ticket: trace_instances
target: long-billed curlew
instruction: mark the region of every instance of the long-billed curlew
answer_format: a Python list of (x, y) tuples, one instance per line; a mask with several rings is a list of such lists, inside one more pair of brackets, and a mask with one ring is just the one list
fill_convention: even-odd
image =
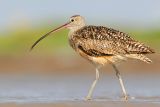
[(132, 58), (141, 60), (147, 63), (151, 63), (151, 60), (145, 56), (143, 55), (145, 54), (149, 54), (154, 53), (154, 50), (145, 45), (144, 44), (137, 41), (132, 38), (127, 34), (114, 29), (101, 26), (87, 26), (83, 17), (79, 15), (75, 15), (71, 17), (69, 22), (51, 31), (40, 38), (32, 45), (31, 49), (31, 51), (38, 42), (46, 37), (53, 32), (60, 30), (62, 28), (67, 28), (70, 30), (68, 35), (70, 46), (80, 55), (94, 64), (96, 68), (96, 78), (92, 84), (88, 94), (86, 98), (86, 100), (90, 100), (92, 96), (93, 91), (99, 78), (99, 68), (104, 65), (107, 64), (111, 64), (115, 70), (117, 76), (119, 80), (125, 100), (129, 99), (128, 98), (120, 73), (115, 64), (120, 61), (125, 60), (128, 58)]

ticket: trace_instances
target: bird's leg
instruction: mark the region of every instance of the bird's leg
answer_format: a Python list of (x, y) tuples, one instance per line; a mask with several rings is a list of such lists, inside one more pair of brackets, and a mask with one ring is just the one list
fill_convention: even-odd
[(124, 95), (124, 98), (127, 102), (128, 98), (124, 85), (124, 84), (119, 71), (116, 66), (112, 63), (112, 65), (116, 72), (116, 76), (118, 77), (122, 90)]
[(92, 94), (97, 82), (99, 79), (99, 71), (97, 67), (96, 70), (96, 78), (92, 84), (89, 91), (88, 95), (87, 95), (85, 100), (91, 100)]

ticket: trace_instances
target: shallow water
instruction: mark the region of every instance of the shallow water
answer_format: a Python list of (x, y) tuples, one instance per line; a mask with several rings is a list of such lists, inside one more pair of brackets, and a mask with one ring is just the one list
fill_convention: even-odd
[[(0, 78), (0, 103), (49, 103), (71, 101), (83, 101), (85, 96), (86, 96), (89, 88), (94, 79), (94, 75), (91, 75), (83, 73), (84, 74), (70, 75), (62, 75), (58, 74), (54, 75), (29, 75), (31, 74), (25, 75), (1, 75)], [(151, 75), (142, 74), (138, 74), (140, 75), (123, 75), (123, 78), (125, 83), (126, 89), (130, 96), (130, 101), (137, 102), (139, 102), (160, 103), (160, 80), (159, 75), (149, 74)], [(109, 75), (102, 75), (98, 83), (93, 95), (93, 101), (121, 101), (121, 97), (122, 95), (119, 83), (117, 78), (111, 74), (107, 74)]]

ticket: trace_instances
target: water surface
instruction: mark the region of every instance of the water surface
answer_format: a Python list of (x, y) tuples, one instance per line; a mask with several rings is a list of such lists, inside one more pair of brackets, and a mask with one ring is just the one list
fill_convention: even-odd
[[(94, 79), (94, 75), (92, 75), (81, 73), (83, 74), (71, 75), (62, 75), (58, 74), (54, 75), (1, 75), (0, 78), (0, 103), (52, 103), (61, 102), (84, 101), (84, 98), (87, 94), (91, 84), (92, 83)], [(123, 78), (125, 83), (126, 89), (130, 96), (130, 101), (133, 102), (139, 102), (156, 103), (160, 103), (160, 80), (159, 75), (155, 75), (153, 74), (151, 75), (142, 74), (138, 75), (123, 75)], [(94, 92), (93, 99), (93, 101), (121, 101), (122, 93), (120, 87), (119, 82), (117, 78), (111, 74), (107, 74), (109, 75), (101, 75), (100, 79)]]

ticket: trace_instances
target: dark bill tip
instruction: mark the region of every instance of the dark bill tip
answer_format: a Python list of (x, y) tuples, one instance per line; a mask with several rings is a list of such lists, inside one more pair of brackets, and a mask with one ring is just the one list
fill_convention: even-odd
[(43, 36), (41, 37), (31, 46), (30, 51), (32, 51), (37, 44), (43, 39), (45, 38), (52, 33), (61, 29), (65, 27), (67, 27), (68, 23), (69, 24), (71, 23), (69, 22), (65, 24), (49, 32)]

